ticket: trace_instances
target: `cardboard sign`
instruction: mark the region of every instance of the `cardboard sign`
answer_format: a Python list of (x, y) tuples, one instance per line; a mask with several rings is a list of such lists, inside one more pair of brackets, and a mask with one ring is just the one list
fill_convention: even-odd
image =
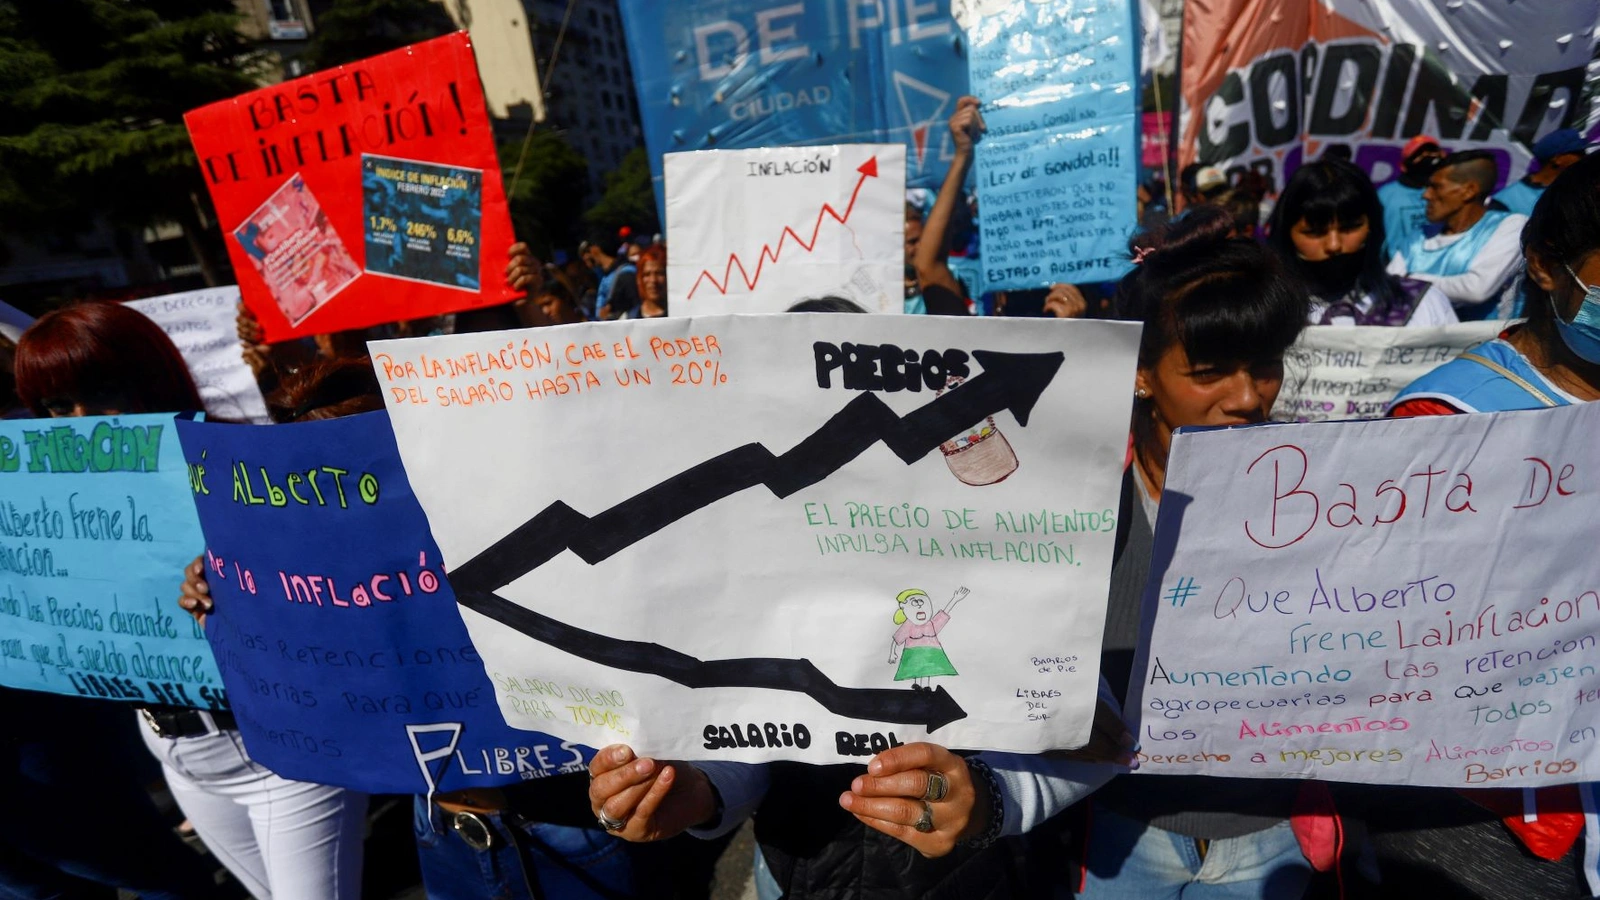
[(221, 223), (244, 298), (271, 342), (504, 303), (516, 296), (504, 283), (503, 274), (513, 239), (492, 134), (468, 37), (458, 33), (275, 85), (191, 111), (185, 118)]
[(963, 16), (972, 45), (970, 65), (973, 92), (982, 99), (988, 134), (977, 146), (975, 172), (979, 198), (984, 290), (1030, 289), (1060, 282), (1100, 282), (1118, 278), (1130, 268), (1126, 242), (1137, 222), (1136, 198), (1140, 160), (1138, 43), (1129, 0), (1071, 0), (1042, 4), (1025, 0), (974, 3)]
[(1383, 417), (1397, 393), (1418, 378), (1467, 349), (1495, 337), (1504, 326), (1503, 322), (1485, 321), (1424, 328), (1369, 326), (1321, 326), (1305, 328), (1285, 357), (1283, 384), (1271, 414), (1275, 421), (1304, 422)]
[(375, 343), (374, 357), (407, 471), (437, 537), (466, 621), (512, 726), (553, 730), (593, 746), (626, 740), (643, 754), (675, 758), (835, 762), (865, 757), (895, 743), (930, 738), (952, 746), (1030, 751), (1082, 745), (1091, 725), (1139, 327), (1132, 324), (798, 314), (649, 320)]
[(258, 383), (243, 359), (237, 334), (236, 317), (240, 294), (238, 287), (230, 285), (131, 301), (126, 305), (151, 319), (167, 334), (182, 355), (196, 384), (208, 415), (228, 421), (267, 424), (270, 420)]
[(191, 484), (205, 537), (208, 582), (217, 604), (205, 624), (251, 758), (286, 777), (381, 793), (419, 793), (510, 783), (583, 767), (587, 751), (547, 735), (512, 730), (501, 717), (487, 676), (459, 615), (428, 525), (405, 477), (387, 418), (382, 412), (330, 421), (260, 428), (181, 422), (179, 431), (193, 474)]
[(1599, 773), (1600, 558), (1594, 553), (1595, 459), (1592, 449), (1600, 438), (1600, 403), (1551, 410), (1245, 428), (1177, 434), (1173, 442), (1143, 617), (1146, 632), (1127, 711), (1137, 724), (1146, 772), (1469, 787), (1522, 787), (1595, 780)]
[(151, 704), (227, 709), (227, 696), (203, 633), (175, 603), (184, 570), (204, 545), (187, 489), (185, 468), (171, 414), (0, 421), (0, 683), (9, 687)]
[(675, 316), (748, 312), (781, 312), (802, 299), (834, 295), (851, 299), (868, 311), (901, 313), (904, 309), (904, 217), (906, 162), (903, 146), (863, 145), (674, 153), (666, 158), (669, 311)]

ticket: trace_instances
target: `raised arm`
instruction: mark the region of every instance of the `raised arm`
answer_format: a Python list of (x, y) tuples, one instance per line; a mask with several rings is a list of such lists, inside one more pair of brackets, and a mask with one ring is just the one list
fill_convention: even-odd
[(964, 201), (964, 184), (974, 158), (974, 145), (986, 129), (979, 111), (979, 101), (976, 97), (966, 96), (960, 98), (949, 124), (955, 148), (955, 155), (935, 203), (924, 224), (924, 230), (912, 260), (922, 286), (939, 285), (959, 294), (962, 288), (947, 264), (947, 234), (956, 204)]

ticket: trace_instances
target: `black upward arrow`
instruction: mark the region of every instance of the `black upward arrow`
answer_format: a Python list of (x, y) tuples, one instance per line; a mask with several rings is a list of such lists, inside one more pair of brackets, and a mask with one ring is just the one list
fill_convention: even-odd
[(1007, 408), (1020, 425), (1026, 426), (1032, 408), (1064, 363), (1064, 353), (1014, 354), (978, 350), (972, 353), (984, 372), (902, 417), (872, 393), (860, 393), (824, 425), (780, 457), (759, 443), (746, 444), (686, 470), (590, 518), (558, 500), (448, 575), (460, 603), (545, 643), (610, 667), (653, 674), (693, 687), (743, 686), (804, 692), (835, 713), (853, 718), (900, 723), (927, 723), (930, 732), (966, 714), (942, 688), (930, 692), (843, 688), (833, 683), (808, 660), (766, 659), (700, 660), (656, 644), (620, 640), (575, 628), (505, 600), (493, 593), (569, 549), (586, 562), (594, 565), (718, 500), (760, 484), (781, 499), (823, 480), (880, 441), (910, 466), (945, 441)]

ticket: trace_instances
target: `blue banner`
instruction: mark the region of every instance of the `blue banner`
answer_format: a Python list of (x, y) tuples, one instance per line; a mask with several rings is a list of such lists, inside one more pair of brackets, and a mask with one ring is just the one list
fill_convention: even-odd
[[(487, 674), (461, 619), (425, 517), (407, 481), (385, 412), (285, 426), (241, 426), (183, 422), (179, 428), (205, 540), (207, 573), (216, 608), (205, 624), (251, 758), (286, 777), (384, 793), (421, 793), (510, 783), (583, 768), (591, 751), (542, 733), (514, 730), (504, 722)], [(562, 686), (549, 684), (532, 699), (557, 717), (564, 704)]]
[(663, 154), (680, 151), (867, 142), (907, 144), (908, 186), (938, 188), (953, 152), (946, 124), (958, 98), (968, 92), (965, 39), (950, 15), (950, 0), (684, 0), (622, 0), (621, 7), (653, 172), (660, 179)]
[(222, 709), (228, 706), (223, 684), (203, 635), (176, 603), (184, 567), (201, 551), (202, 538), (188, 491), (184, 463), (171, 414), (0, 421), (0, 686), (153, 704)]
[(971, 78), (974, 93), (981, 99), (988, 132), (976, 150), (976, 179), (981, 212), (980, 221), (984, 291), (1036, 288), (1055, 283), (1088, 283), (1118, 279), (1130, 266), (1125, 245), (1137, 223), (1140, 94), (1137, 32), (1130, 0), (1059, 0), (1045, 4), (1014, 0), (1002, 10), (984, 15), (969, 24), (972, 43)]

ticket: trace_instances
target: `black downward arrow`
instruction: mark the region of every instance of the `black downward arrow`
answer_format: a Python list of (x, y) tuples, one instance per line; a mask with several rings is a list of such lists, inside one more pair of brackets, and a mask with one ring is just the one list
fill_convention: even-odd
[(745, 444), (684, 471), (591, 518), (558, 500), (503, 538), (448, 574), (459, 603), (558, 648), (609, 667), (658, 675), (691, 687), (743, 686), (804, 692), (836, 714), (876, 721), (928, 724), (930, 731), (966, 714), (942, 688), (931, 692), (845, 688), (836, 685), (807, 660), (755, 659), (703, 661), (655, 644), (624, 641), (575, 628), (512, 603), (492, 593), (569, 549), (591, 566), (717, 501), (760, 484), (781, 499), (823, 480), (881, 441), (909, 466), (961, 432), (1006, 409), (1025, 427), (1032, 409), (1064, 362), (1064, 353), (1014, 354), (977, 350), (972, 353), (984, 372), (902, 417), (871, 392), (858, 394), (825, 424), (780, 457), (759, 443)]
[(704, 661), (658, 644), (613, 638), (568, 625), (492, 594), (458, 592), (458, 603), (520, 632), (576, 656), (616, 669), (659, 676), (691, 688), (739, 687), (804, 692), (830, 712), (848, 718), (881, 722), (924, 725), (930, 733), (968, 715), (941, 686), (926, 692), (887, 688), (847, 688), (836, 684), (807, 659), (751, 658)]

